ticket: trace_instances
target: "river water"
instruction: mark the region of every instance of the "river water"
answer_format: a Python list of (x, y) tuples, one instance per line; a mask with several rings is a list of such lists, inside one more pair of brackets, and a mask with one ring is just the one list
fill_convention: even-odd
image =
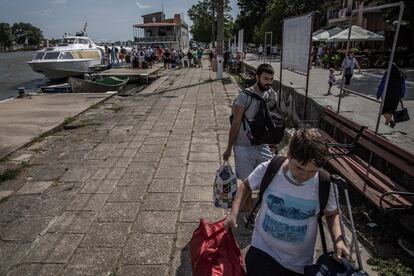
[(39, 88), (49, 82), (47, 78), (41, 74), (34, 72), (26, 62), (32, 60), (35, 53), (34, 51), (28, 51), (26, 52), (14, 52), (0, 53), (0, 101), (16, 96), (18, 93), (18, 87), (25, 87), (27, 92), (37, 92)]

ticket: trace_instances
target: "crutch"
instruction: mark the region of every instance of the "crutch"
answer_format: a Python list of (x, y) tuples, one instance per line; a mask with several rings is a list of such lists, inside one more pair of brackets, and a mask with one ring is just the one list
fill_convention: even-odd
[[(352, 214), (352, 210), (348, 192), (347, 183), (344, 179), (339, 176), (334, 174), (335, 175), (331, 175), (331, 182), (335, 185), (333, 185), (335, 192), (335, 196), (338, 208), (340, 223), (342, 234), (345, 235), (344, 228), (343, 215), (339, 203), (338, 190), (338, 186), (342, 188), (344, 193), (347, 207), (348, 210), (350, 227), (351, 227), (352, 238), (350, 246), (351, 253), (352, 255), (352, 248), (354, 247), (357, 258), (359, 275), (369, 275), (363, 271), (363, 266), (360, 253), (358, 241)], [(345, 242), (345, 237), (344, 240)]]

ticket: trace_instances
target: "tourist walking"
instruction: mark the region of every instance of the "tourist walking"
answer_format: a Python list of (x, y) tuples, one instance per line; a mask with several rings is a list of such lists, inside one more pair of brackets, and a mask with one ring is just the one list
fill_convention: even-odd
[(199, 67), (203, 68), (201, 67), (203, 67), (202, 62), (202, 58), (203, 52), (199, 47), (197, 50), (197, 60)]
[(329, 71), (328, 82), (328, 86), (329, 86), (328, 90), (326, 94), (324, 94), (325, 96), (330, 95), (331, 95), (331, 90), (334, 83), (336, 83), (336, 79), (334, 74), (335, 70), (334, 68), (330, 68)]
[(341, 229), (334, 189), (331, 187), (329, 174), (321, 168), (327, 159), (328, 149), (317, 129), (305, 128), (296, 131), (290, 141), (288, 148), (288, 157), (277, 156), (272, 162), (267, 161), (261, 164), (250, 174), (246, 178), (240, 186), (233, 201), (231, 211), (225, 220), (224, 225), (225, 229), (236, 233), (238, 214), (244, 200), (249, 197), (252, 191), (259, 190), (261, 182), (269, 165), (273, 165), (269, 168), (274, 170), (274, 176), (264, 193), (260, 209), (254, 223), (251, 245), (245, 257), (247, 276), (268, 276), (281, 275), (296, 276), (303, 275), (305, 265), (312, 265), (316, 241), (319, 215), (325, 215), (335, 252), (334, 256), (338, 260), (342, 257), (350, 257), (350, 253), (344, 242), (344, 238)]
[[(385, 124), (393, 128), (395, 127), (394, 115), (397, 109), (398, 105), (401, 100), (405, 95), (406, 88), (405, 83), (406, 75), (400, 71), (396, 64), (392, 63), (391, 72), (389, 79), (387, 90), (385, 97), (383, 106), (382, 113), (385, 119)], [(377, 99), (382, 98), (384, 93), (385, 81), (387, 75), (386, 71), (383, 76), (377, 91)]]
[(113, 43), (112, 46), (110, 50), (110, 63), (113, 64), (115, 63), (115, 55), (116, 57), (115, 47)]
[[(359, 73), (361, 73), (361, 69), (352, 51), (348, 51), (342, 63), (341, 67), (340, 76), (343, 72), (344, 73), (345, 81), (344, 87), (345, 89), (349, 89), (350, 81), (353, 75), (355, 67), (359, 68)], [(348, 91), (346, 90), (342, 92), (344, 96), (348, 95)]]
[(260, 44), (258, 50), (258, 60), (261, 60), (263, 57), (262, 58), (263, 54), (263, 48), (262, 44)]
[[(245, 180), (256, 167), (263, 162), (272, 158), (272, 153), (268, 144), (261, 144), (257, 145), (252, 142), (253, 138), (248, 122), (252, 121), (255, 116), (258, 112), (261, 105), (260, 101), (249, 95), (247, 93), (241, 92), (235, 100), (233, 104), (231, 128), (230, 128), (227, 148), (223, 154), (223, 160), (227, 162), (233, 149), (234, 154), (236, 177), (241, 180)], [(246, 89), (247, 92), (257, 95), (267, 102), (272, 102), (277, 103), (277, 97), (276, 93), (272, 88), (272, 84), (274, 75), (274, 71), (271, 65), (267, 64), (262, 64), (257, 68), (256, 75), (256, 83), (251, 87)], [(252, 205), (252, 199), (248, 196), (244, 206), (246, 211), (250, 212)]]

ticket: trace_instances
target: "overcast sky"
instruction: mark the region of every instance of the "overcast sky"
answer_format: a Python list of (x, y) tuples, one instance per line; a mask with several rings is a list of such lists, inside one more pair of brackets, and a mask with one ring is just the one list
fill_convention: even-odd
[[(46, 38), (61, 38), (65, 32), (74, 33), (81, 29), (85, 21), (88, 21), (87, 31), (88, 35), (95, 41), (104, 40), (132, 40), (132, 25), (143, 21), (140, 15), (160, 11), (163, 3), (166, 18), (171, 18), (174, 13), (184, 13), (185, 21), (190, 24), (187, 14), (188, 9), (198, 0), (88, 0), (0, 0), (0, 22), (6, 22), (12, 24), (16, 22), (26, 22), (40, 28)], [(237, 5), (237, 0), (231, 0), (233, 9), (232, 16), (235, 17), (238, 12)]]

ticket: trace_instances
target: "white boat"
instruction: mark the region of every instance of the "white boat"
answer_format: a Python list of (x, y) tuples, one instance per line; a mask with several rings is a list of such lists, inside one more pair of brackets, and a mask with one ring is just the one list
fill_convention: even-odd
[(82, 31), (73, 36), (64, 36), (63, 41), (55, 47), (48, 47), (41, 50), (37, 51), (32, 61), (28, 62), (34, 71), (44, 74), (48, 78), (52, 80), (59, 79), (63, 79), (72, 76), (81, 76), (85, 73), (93, 73), (93, 68), (91, 67), (101, 64), (104, 56), (103, 49), (98, 46)]

